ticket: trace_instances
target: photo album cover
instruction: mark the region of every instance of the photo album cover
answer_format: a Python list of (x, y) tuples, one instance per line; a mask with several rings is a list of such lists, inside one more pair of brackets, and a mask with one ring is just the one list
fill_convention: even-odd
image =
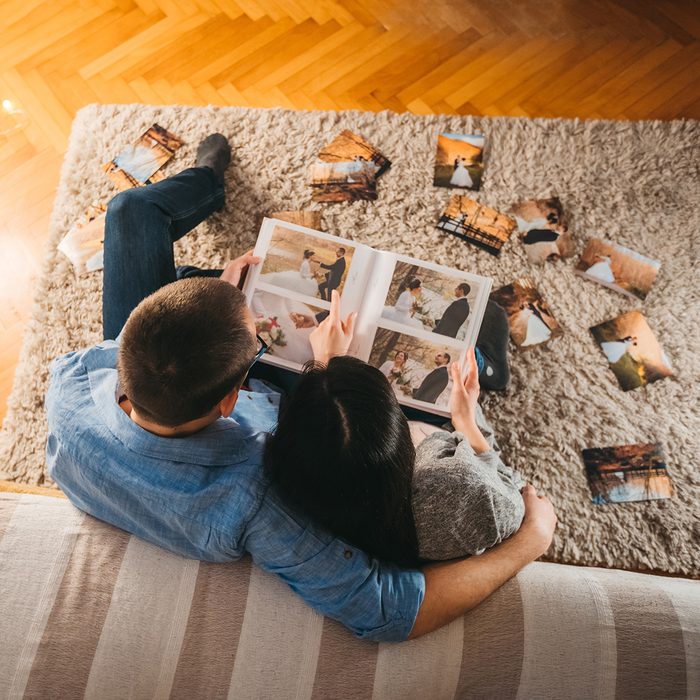
[(503, 245), (509, 238), (516, 225), (515, 220), (491, 208), (484, 206), (464, 195), (452, 195), (444, 212), (437, 223), (437, 228), (447, 232), (482, 248), (494, 255), (498, 255)]
[(123, 149), (114, 159), (104, 165), (103, 169), (119, 190), (124, 190), (153, 183), (163, 179), (164, 175), (159, 171), (173, 156), (183, 143), (178, 137), (157, 124), (154, 124), (132, 144)]
[(318, 202), (339, 202), (363, 200), (373, 200), (377, 199), (376, 181), (391, 165), (391, 161), (362, 137), (348, 130), (344, 130), (330, 143), (319, 152), (317, 159), (311, 166), (309, 176), (309, 183), (312, 189), (312, 200)]
[(535, 264), (557, 259), (569, 257), (574, 254), (574, 244), (572, 235), (569, 229), (570, 217), (563, 207), (558, 197), (524, 201), (513, 206), (510, 212), (515, 219), (520, 239), (524, 245), (529, 262)]
[(601, 448), (582, 449), (582, 454), (593, 502), (598, 505), (670, 498), (674, 495), (674, 489), (668, 473), (665, 455), (661, 443), (635, 444)]
[(609, 363), (621, 387), (625, 392), (674, 375), (669, 360), (659, 344), (644, 315), (638, 311), (631, 311), (595, 326), (590, 329)]
[(101, 203), (95, 203), (88, 208), (83, 217), (77, 224), (73, 226), (59, 243), (57, 249), (65, 255), (71, 261), (78, 276), (103, 269), (103, 251), (105, 218), (106, 206)]
[(576, 266), (575, 271), (582, 276), (633, 298), (645, 299), (656, 279), (661, 263), (615, 243), (610, 243), (598, 238), (592, 238), (587, 243)]
[(523, 349), (545, 343), (552, 338), (562, 334), (562, 330), (540, 293), (529, 278), (516, 279), (513, 283), (492, 292), (491, 298), (505, 310), (508, 318), (511, 338), (518, 348)]
[(264, 259), (250, 271), (244, 287), (259, 333), (270, 346), (262, 361), (299, 372), (314, 357), (308, 336), (329, 314), (331, 294), (334, 289), (340, 294), (342, 316), (357, 311), (356, 331), (350, 353), (378, 368), (387, 377), (400, 403), (448, 417), (451, 382), (448, 369), (452, 361), (464, 362), (467, 348), (475, 344), (491, 287), (491, 279), (383, 251), (298, 225), (266, 218), (259, 234), (254, 254)]
[(484, 169), (483, 156), (485, 137), (479, 134), (468, 134), (442, 133), (438, 135), (433, 185), (443, 187), (458, 187), (478, 191), (480, 187)]

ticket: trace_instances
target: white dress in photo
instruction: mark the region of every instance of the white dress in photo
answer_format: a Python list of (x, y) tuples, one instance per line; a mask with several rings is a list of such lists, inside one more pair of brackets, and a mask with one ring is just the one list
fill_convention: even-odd
[(586, 270), (586, 275), (606, 283), (614, 284), (616, 280), (611, 268), (611, 258), (606, 256), (602, 258), (601, 262), (596, 263)]
[(625, 341), (607, 341), (601, 343), (601, 348), (606, 357), (611, 364), (618, 362), (629, 350), (629, 349), (633, 344), (633, 340), (627, 340)]
[(525, 339), (520, 346), (527, 346), (539, 344), (547, 341), (551, 336), (551, 331), (548, 327), (532, 309), (527, 308), (521, 311), (521, 316), (527, 320)]
[(411, 316), (415, 299), (409, 290), (404, 290), (399, 296), (394, 306), (385, 306), (382, 316), (387, 319), (402, 324), (420, 328), (423, 328), (421, 321)]
[(291, 270), (280, 272), (265, 273), (260, 276), (260, 280), (268, 284), (280, 287), (303, 294), (307, 296), (318, 297), (318, 284), (313, 275), (310, 262), (306, 259), (302, 261), (299, 271)]
[(468, 170), (465, 166), (463, 160), (460, 160), (450, 180), (450, 185), (470, 188), (473, 186), (473, 182), (471, 178)]
[(272, 346), (272, 355), (302, 365), (313, 358), (313, 352), (309, 338), (315, 327), (297, 329), (291, 318), (290, 313), (299, 313), (308, 316), (313, 314), (313, 310), (300, 302), (260, 291), (254, 294), (251, 305), (251, 309), (255, 318), (261, 317), (265, 318), (276, 317), (279, 325), (283, 331), (285, 346)]

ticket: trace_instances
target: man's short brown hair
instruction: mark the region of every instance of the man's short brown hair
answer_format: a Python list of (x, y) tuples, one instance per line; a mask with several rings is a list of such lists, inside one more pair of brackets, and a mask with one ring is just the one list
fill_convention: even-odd
[(165, 286), (142, 301), (129, 316), (121, 335), (118, 363), (118, 372), (122, 390), (141, 416), (162, 426), (176, 426), (206, 415), (232, 390), (242, 383), (256, 351), (256, 341), (247, 320), (245, 295), (231, 284), (215, 278), (188, 278)]

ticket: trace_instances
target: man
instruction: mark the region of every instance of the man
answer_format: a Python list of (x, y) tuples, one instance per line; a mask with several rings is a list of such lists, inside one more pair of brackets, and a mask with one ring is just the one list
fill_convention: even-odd
[[(87, 350), (70, 353), (54, 361), (46, 401), (49, 431), (46, 454), (50, 474), (77, 507), (148, 541), (184, 556), (213, 561), (237, 560), (247, 551), (259, 567), (277, 574), (312, 607), (346, 625), (359, 637), (377, 640), (398, 640), (420, 636), (474, 607), (521, 568), (547, 550), (556, 521), (550, 504), (531, 489), (525, 492), (526, 521), (518, 533), (474, 562), (465, 561), (406, 571), (379, 562), (314, 525), (304, 514), (289, 513), (270, 489), (261, 469), (263, 442), (276, 419), (280, 395), (269, 390), (249, 391), (243, 387), (249, 369), (267, 348), (256, 339), (254, 321), (237, 286), (247, 266), (260, 261), (248, 253), (217, 272), (174, 267), (172, 244), (224, 203), (223, 175), (230, 159), (230, 148), (222, 135), (212, 135), (199, 144), (196, 166), (152, 186), (122, 192), (111, 201), (106, 215), (103, 301), (105, 341)], [(328, 318), (314, 332), (315, 359), (324, 362), (335, 355), (347, 353), (355, 318), (340, 320), (338, 292), (334, 293)]]
[(451, 356), (447, 353), (436, 353), (434, 360), (437, 367), (428, 374), (425, 377), (418, 388), (413, 390), (412, 395), (414, 399), (430, 403), (435, 403), (437, 399), (447, 386), (449, 381), (449, 377), (448, 366), (451, 360)]
[(325, 282), (321, 283), (318, 287), (321, 298), (329, 302), (333, 291), (339, 287), (346, 268), (346, 262), (344, 258), (346, 251), (343, 247), (339, 247), (336, 251), (336, 261), (329, 265), (325, 263), (320, 263), (320, 267), (329, 271), (325, 276)]
[(433, 332), (450, 337), (455, 338), (459, 330), (468, 317), (470, 312), (470, 307), (467, 297), (471, 289), (470, 285), (466, 283), (461, 283), (455, 288), (454, 292), (456, 299), (448, 306), (443, 315), (436, 323)]

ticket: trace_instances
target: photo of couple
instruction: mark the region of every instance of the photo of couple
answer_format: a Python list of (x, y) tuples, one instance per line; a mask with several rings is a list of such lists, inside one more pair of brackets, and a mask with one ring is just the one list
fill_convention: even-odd
[(512, 340), (520, 349), (542, 344), (563, 332), (543, 298), (530, 279), (522, 278), (491, 293), (491, 298), (506, 311)]
[(252, 298), (251, 309), (255, 320), (256, 332), (268, 346), (267, 353), (271, 358), (278, 358), (300, 366), (313, 359), (313, 351), (309, 341), (310, 333), (329, 315), (327, 310), (262, 290), (256, 290)]
[(663, 447), (657, 443), (583, 449), (582, 453), (593, 501), (597, 505), (671, 498), (674, 494), (673, 485), (668, 473)]
[(623, 391), (631, 390), (673, 375), (673, 371), (669, 361), (642, 313), (638, 311), (630, 311), (590, 329), (604, 354)]
[(379, 328), (376, 333), (368, 363), (379, 369), (387, 378), (398, 399), (404, 402), (408, 399), (433, 404), (444, 410), (448, 409), (451, 386), (449, 371), (450, 363), (459, 359), (462, 350), (443, 346), (387, 329)]
[(485, 140), (484, 135), (471, 135), (451, 133), (443, 133), (438, 135), (433, 185), (444, 187), (456, 187), (474, 190), (479, 190), (483, 172), (483, 151)]
[(477, 285), (418, 265), (397, 261), (383, 311), (382, 318), (404, 325), (460, 340), (464, 339), (468, 326), (468, 320), (478, 292)]
[(103, 166), (108, 176), (120, 190), (123, 190), (152, 183), (163, 179), (163, 174), (158, 172), (173, 156), (176, 150), (180, 148), (183, 142), (175, 135), (157, 124), (154, 124), (133, 143), (124, 148), (113, 160)]
[(596, 238), (591, 238), (587, 243), (576, 266), (576, 272), (584, 277), (621, 293), (644, 300), (648, 294), (658, 274), (661, 263), (622, 246)]
[(263, 263), (259, 280), (261, 282), (329, 302), (333, 289), (342, 294), (344, 283), (351, 263), (354, 250), (352, 246), (346, 245), (340, 246), (332, 242), (306, 235), (299, 231), (276, 226), (273, 233), (269, 249)]
[(560, 258), (570, 257), (574, 252), (574, 243), (572, 235), (569, 229), (569, 215), (564, 210), (558, 196), (545, 199), (530, 200), (519, 203), (510, 210), (515, 220), (530, 263), (542, 263), (548, 260), (556, 260)]
[(437, 227), (456, 236), (461, 239), (483, 248), (493, 255), (499, 255), (502, 247), (508, 240), (516, 225), (514, 219), (491, 208), (480, 204), (464, 195), (452, 195), (444, 212), (437, 223)]

